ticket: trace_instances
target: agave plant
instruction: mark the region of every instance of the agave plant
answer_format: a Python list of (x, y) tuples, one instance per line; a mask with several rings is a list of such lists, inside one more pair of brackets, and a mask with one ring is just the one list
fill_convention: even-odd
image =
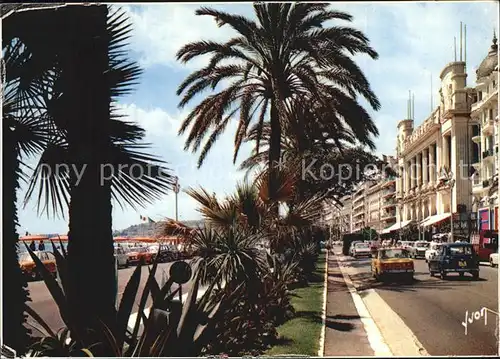
[[(214, 283), (210, 284), (203, 295), (199, 295), (200, 283), (200, 272), (196, 270), (187, 298), (183, 303), (174, 300), (179, 291), (174, 285), (174, 279), (170, 277), (161, 287), (155, 277), (158, 266), (156, 259), (150, 269), (146, 283), (139, 298), (138, 315), (133, 328), (129, 328), (128, 323), (139, 291), (142, 267), (138, 265), (126, 286), (116, 314), (116, 319), (111, 328), (98, 317), (93, 318), (94, 327), (82, 327), (74, 318), (75, 307), (66, 293), (69, 286), (65, 251), (54, 251), (60, 278), (61, 285), (50, 274), (38, 257), (27, 247), (39, 272), (58, 307), (66, 327), (55, 333), (33, 309), (26, 305), (26, 311), (46, 332), (46, 336), (31, 347), (32, 356), (131, 356), (135, 357), (198, 356), (211, 338), (211, 332), (224, 309), (238, 294), (241, 287), (237, 287), (232, 291), (225, 290), (214, 297)], [(145, 315), (148, 298), (152, 299), (149, 315)]]

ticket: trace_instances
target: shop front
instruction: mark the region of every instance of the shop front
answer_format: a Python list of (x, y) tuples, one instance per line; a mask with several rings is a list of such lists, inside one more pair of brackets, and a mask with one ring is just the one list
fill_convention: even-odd
[(490, 214), (490, 209), (488, 208), (482, 208), (484, 209), (479, 209), (478, 214), (478, 228), (480, 231), (483, 230), (489, 230), (491, 221)]

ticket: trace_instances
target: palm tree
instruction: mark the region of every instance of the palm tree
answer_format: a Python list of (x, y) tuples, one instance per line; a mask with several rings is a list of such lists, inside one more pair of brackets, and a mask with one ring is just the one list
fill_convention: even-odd
[(118, 96), (129, 93), (142, 71), (134, 63), (127, 60), (124, 48), (130, 29), (123, 12), (110, 13), (107, 6), (69, 6), (57, 11), (23, 12), (23, 21), (41, 26), (43, 20), (44, 35), (41, 40), (47, 51), (53, 54), (50, 60), (53, 67), (47, 113), (55, 127), (51, 133), (50, 142), (42, 155), (31, 180), (26, 199), (33, 197), (38, 186), (38, 198), (39, 210), (52, 214), (64, 213), (65, 205), (69, 207), (69, 235), (68, 258), (70, 288), (68, 298), (78, 310), (74, 312), (76, 321), (91, 328), (97, 317), (110, 325), (115, 321), (115, 276), (112, 229), (112, 198), (120, 205), (127, 204), (134, 206), (147, 204), (166, 192), (173, 184), (172, 177), (157, 158), (141, 152), (148, 144), (140, 144), (145, 132), (134, 124), (122, 121), (113, 104)]
[(314, 196), (300, 202), (295, 202), (294, 197), (296, 182), (296, 177), (291, 176), (293, 170), (288, 173), (278, 173), (279, 181), (277, 195), (280, 203), (288, 203), (286, 214), (277, 214), (274, 210), (275, 201), (270, 201), (267, 195), (268, 191), (267, 172), (261, 172), (253, 184), (244, 183), (238, 184), (236, 192), (221, 201), (211, 195), (203, 188), (198, 189), (188, 188), (185, 192), (200, 204), (198, 210), (209, 225), (217, 229), (228, 229), (234, 226), (243, 228), (270, 241), (272, 250), (281, 251), (295, 235), (299, 231), (312, 225), (319, 217), (321, 207), (322, 197)]
[[(182, 123), (179, 135), (190, 129), (184, 148), (196, 152), (208, 135), (197, 165), (201, 166), (209, 150), (234, 116), (239, 112), (240, 119), (235, 138), (234, 162), (251, 123), (256, 121), (259, 134), (256, 140), (257, 153), (267, 114), (269, 114), (270, 132), (268, 153), (270, 193), (274, 193), (277, 185), (276, 168), (280, 160), (282, 129), (289, 123), (292, 103), (301, 101), (317, 111), (316, 119), (322, 122), (321, 116), (326, 112), (336, 114), (327, 119), (336, 119), (335, 127), (350, 127), (354, 133), (364, 133), (366, 128), (374, 135), (378, 134), (369, 114), (357, 103), (356, 94), (363, 96), (375, 110), (380, 104), (363, 73), (348, 54), (365, 53), (375, 59), (379, 56), (369, 45), (369, 41), (361, 32), (349, 27), (332, 26), (324, 28), (323, 24), (330, 20), (344, 20), (349, 21), (353, 18), (348, 14), (330, 9), (327, 3), (264, 4), (253, 3), (257, 21), (209, 8), (200, 8), (195, 14), (212, 16), (219, 26), (227, 25), (237, 32), (236, 36), (224, 43), (209, 41), (198, 41), (186, 45), (178, 51), (177, 58), (185, 63), (201, 55), (211, 54), (210, 63), (205, 67), (190, 74), (179, 87), (177, 93), (183, 96), (179, 107), (187, 105), (197, 95), (208, 88), (214, 89), (223, 81), (230, 83), (224, 89), (202, 100)], [(231, 64), (222, 64), (223, 60), (231, 60)]]
[(3, 131), (2, 146), (4, 168), (9, 170), (3, 171), (3, 217), (2, 221), (3, 247), (2, 265), (3, 275), (3, 316), (2, 321), (5, 344), (14, 349), (19, 353), (23, 353), (28, 343), (28, 331), (25, 325), (26, 319), (24, 312), (24, 305), (29, 299), (26, 280), (21, 272), (18, 261), (18, 236), (16, 228), (18, 224), (17, 209), (17, 192), (19, 188), (21, 179), (26, 180), (26, 167), (22, 165), (25, 159), (41, 153), (47, 143), (48, 123), (45, 117), (46, 105), (43, 96), (46, 89), (44, 82), (47, 73), (43, 63), (38, 61), (36, 55), (18, 38), (13, 37), (9, 27), (10, 23), (7, 19), (4, 23), (2, 70), (2, 127)]

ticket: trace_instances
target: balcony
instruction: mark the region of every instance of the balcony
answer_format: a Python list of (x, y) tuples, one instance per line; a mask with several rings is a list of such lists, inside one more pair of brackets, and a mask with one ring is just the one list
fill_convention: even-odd
[[(493, 91), (489, 93), (485, 92), (483, 92), (483, 96), (476, 102), (471, 105), (471, 115), (476, 115), (476, 112), (482, 108), (484, 108), (483, 105), (486, 105), (494, 101), (496, 101), (496, 98), (498, 94), (498, 89), (496, 85)], [(485, 84), (477, 84), (476, 87), (478, 88), (482, 86), (480, 85), (487, 85)]]
[(481, 143), (481, 136), (479, 133), (478, 135), (474, 135), (472, 138), (472, 140), (473, 142), (478, 144)]
[(396, 202), (394, 199), (390, 199), (392, 200), (388, 200), (383, 203), (382, 208), (388, 208), (396, 206), (397, 203)]
[(386, 198), (394, 195), (395, 193), (395, 189), (391, 189), (393, 190), (387, 190), (382, 192), (382, 198)]
[(472, 193), (476, 195), (481, 193), (486, 189), (482, 187), (484, 186), (483, 185), (479, 178), (477, 180), (472, 181)]
[(493, 148), (491, 148), (483, 152), (482, 155), (483, 160), (489, 160), (493, 159), (494, 153), (494, 152)]
[(382, 220), (391, 219), (395, 217), (396, 217), (396, 213), (395, 211), (391, 211), (389, 212), (385, 212), (383, 213), (381, 218)]
[(494, 122), (492, 118), (488, 118), (483, 122), (482, 129), (483, 134), (493, 134), (494, 130)]

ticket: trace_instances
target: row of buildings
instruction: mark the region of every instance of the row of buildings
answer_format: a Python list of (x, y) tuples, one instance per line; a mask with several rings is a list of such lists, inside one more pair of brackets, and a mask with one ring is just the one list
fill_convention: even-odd
[(327, 212), (327, 222), (342, 232), (355, 232), (365, 227), (372, 227), (380, 233), (391, 233), (415, 222), (423, 230), (434, 230), (444, 222), (449, 223), (453, 214), (454, 230), (470, 233), (482, 229), (498, 230), (498, 147), (500, 134), (498, 128), (498, 52), (497, 39), (495, 35), (487, 55), (476, 71), (476, 87), (466, 87), (466, 62), (455, 61), (446, 65), (440, 75), (441, 82), (439, 90), (440, 100), (439, 104), (420, 125), (416, 127), (410, 111), (409, 116), (398, 123), (396, 157), (384, 156), (399, 175), (394, 178), (382, 178), (378, 181), (362, 184), (357, 191), (350, 196), (341, 199), (343, 207), (332, 206)]
[[(355, 232), (367, 227), (373, 228), (378, 232), (389, 226), (393, 225), (396, 221), (396, 177), (386, 176), (381, 176), (376, 180), (361, 184), (353, 194), (339, 199), (343, 206), (331, 204), (326, 212), (326, 222), (344, 233)], [(383, 156), (383, 160), (395, 169), (398, 160), (392, 156)]]

